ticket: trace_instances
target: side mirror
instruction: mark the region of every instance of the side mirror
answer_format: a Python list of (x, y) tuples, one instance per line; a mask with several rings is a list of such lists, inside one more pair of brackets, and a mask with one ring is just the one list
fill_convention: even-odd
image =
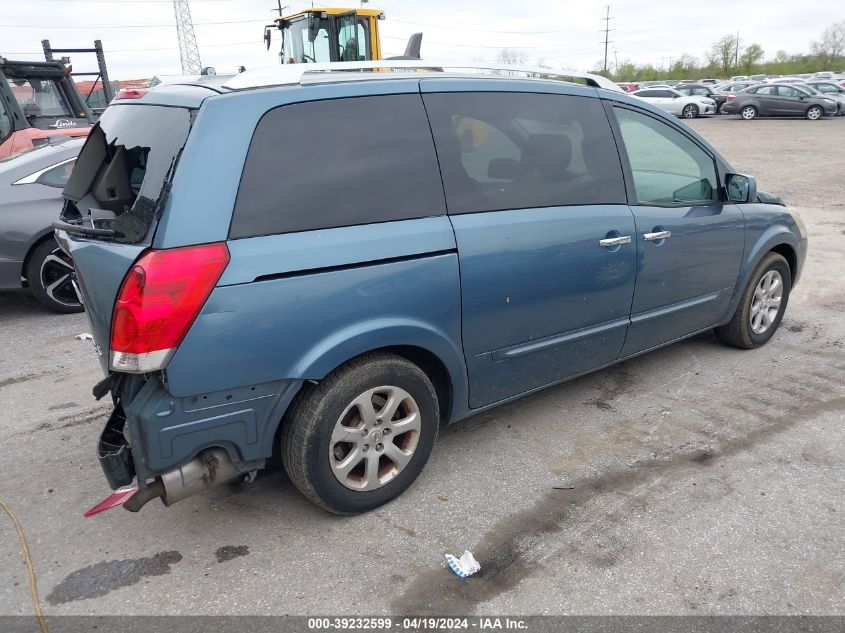
[(757, 199), (757, 187), (755, 177), (739, 174), (728, 174), (725, 181), (728, 200), (732, 202), (743, 203), (755, 202)]
[(319, 14), (312, 13), (309, 18), (308, 29), (308, 39), (310, 43), (313, 43), (316, 39), (320, 29), (321, 18)]
[(266, 47), (267, 50), (269, 50), (271, 45), (272, 38), (272, 34), (270, 28), (265, 28), (263, 40), (264, 40)]
[(673, 99), (676, 99), (680, 97), (681, 96), (677, 94), (673, 94)]

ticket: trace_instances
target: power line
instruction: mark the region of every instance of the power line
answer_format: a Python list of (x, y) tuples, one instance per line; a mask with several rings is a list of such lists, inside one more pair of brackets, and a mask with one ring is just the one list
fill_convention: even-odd
[(458, 30), (462, 31), (505, 34), (518, 34), (523, 35), (546, 34), (583, 33), (583, 29), (571, 29), (543, 31), (533, 30), (498, 30), (492, 29), (474, 28), (466, 26), (452, 26), (441, 24), (405, 20), (403, 19), (391, 18), (389, 22), (394, 23), (406, 24), (414, 26), (426, 26), (441, 29)]
[[(43, 25), (45, 24), (34, 25), (0, 24), (2, 28), (54, 29), (83, 29), (128, 28), (172, 28), (174, 23), (156, 23), (154, 24), (124, 24), (102, 25)], [(194, 26), (244, 23), (265, 22), (270, 18), (256, 18), (252, 19), (246, 19), (194, 22)]]

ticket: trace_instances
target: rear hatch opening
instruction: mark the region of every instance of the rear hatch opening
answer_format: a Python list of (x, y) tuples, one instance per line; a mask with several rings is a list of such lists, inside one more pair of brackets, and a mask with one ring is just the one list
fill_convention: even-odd
[[(181, 152), (190, 131), (195, 110), (186, 108), (133, 103), (111, 105), (104, 113), (89, 135), (63, 193), (65, 200), (60, 222), (56, 223), (58, 241), (73, 259), (81, 293), (102, 367), (106, 375), (115, 370), (112, 361), (112, 325), (121, 288), (146, 255), (156, 252), (149, 250)], [(160, 369), (146, 362), (117, 370), (138, 373)]]

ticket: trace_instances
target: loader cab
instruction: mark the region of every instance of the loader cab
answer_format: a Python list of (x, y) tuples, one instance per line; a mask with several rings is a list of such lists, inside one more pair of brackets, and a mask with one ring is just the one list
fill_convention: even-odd
[(86, 136), (94, 120), (91, 110), (85, 103), (63, 63), (58, 61), (42, 62), (14, 61), (0, 57), (0, 159), (48, 143), (53, 136)]
[(365, 9), (317, 8), (308, 9), (292, 15), (277, 18), (274, 25), (265, 29), (265, 41), (269, 50), (271, 44), (273, 28), (279, 28), (282, 37), (280, 55), (280, 63), (324, 63), (346, 61), (365, 61), (382, 59), (382, 55), (378, 22), (385, 18), (382, 10)]

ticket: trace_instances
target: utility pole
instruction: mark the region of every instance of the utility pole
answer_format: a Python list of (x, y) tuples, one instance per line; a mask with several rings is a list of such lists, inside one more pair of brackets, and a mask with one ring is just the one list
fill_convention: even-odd
[(604, 56), (603, 71), (607, 73), (608, 50), (608, 46), (612, 41), (609, 40), (609, 32), (616, 29), (610, 29), (609, 24), (611, 19), (615, 19), (610, 15), (610, 5), (606, 5), (606, 17), (601, 20), (606, 22), (605, 28), (601, 30), (605, 33), (604, 44)]
[(740, 35), (739, 31), (737, 31), (735, 47), (735, 68), (738, 68), (739, 44), (740, 44)]
[(177, 35), (179, 46), (182, 73), (186, 75), (199, 75), (203, 71), (195, 35), (188, 0), (173, 0), (176, 22)]

